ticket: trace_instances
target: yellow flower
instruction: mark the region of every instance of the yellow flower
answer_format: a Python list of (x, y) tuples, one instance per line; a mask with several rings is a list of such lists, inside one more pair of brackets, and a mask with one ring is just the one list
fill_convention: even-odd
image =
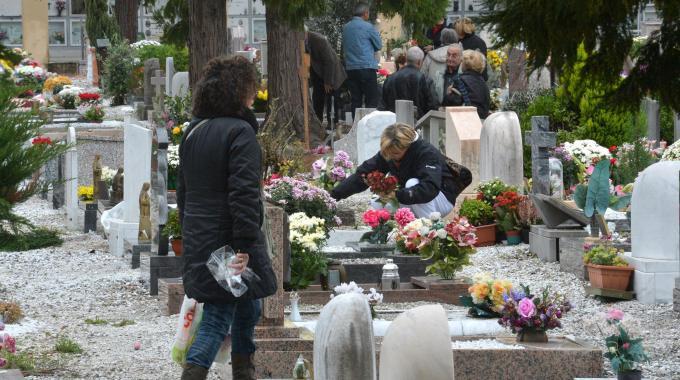
[(485, 299), (489, 293), (489, 287), (487, 283), (477, 283), (468, 289), (468, 291), (471, 295), (474, 303), (483, 303)]
[(72, 81), (67, 76), (59, 75), (58, 76), (54, 76), (47, 79), (44, 84), (43, 89), (46, 91), (52, 91), (54, 87), (60, 85), (60, 86), (71, 85)]
[(178, 135), (181, 134), (181, 128), (179, 127), (174, 127), (172, 130), (172, 134), (174, 135)]
[(509, 294), (512, 286), (509, 281), (499, 280), (495, 280), (492, 285), (491, 300), (494, 306), (498, 307), (504, 305), (504, 301), (503, 296), (505, 294)]
[(267, 101), (268, 99), (268, 90), (265, 89), (264, 91), (261, 90), (257, 92), (257, 98), (263, 101)]
[(90, 201), (94, 199), (94, 187), (92, 186), (79, 186), (78, 189), (78, 198), (84, 201)]
[(0, 59), (0, 66), (4, 67), (6, 70), (10, 71), (12, 70), (12, 66), (10, 62), (6, 60), (2, 59)]

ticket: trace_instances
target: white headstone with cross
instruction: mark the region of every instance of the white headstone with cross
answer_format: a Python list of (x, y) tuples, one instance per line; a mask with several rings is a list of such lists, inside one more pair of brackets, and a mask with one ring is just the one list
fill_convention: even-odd
[(556, 146), (556, 132), (549, 132), (549, 120), (548, 116), (533, 116), (531, 120), (532, 126), (531, 132), (525, 132), (525, 145), (530, 145), (532, 153), (532, 193), (539, 194), (550, 195), (550, 179), (549, 156), (549, 149)]

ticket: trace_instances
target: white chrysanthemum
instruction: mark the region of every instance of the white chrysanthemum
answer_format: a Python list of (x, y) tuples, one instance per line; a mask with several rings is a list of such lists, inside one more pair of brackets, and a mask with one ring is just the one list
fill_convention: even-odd
[(680, 161), (680, 140), (678, 140), (667, 148), (663, 153), (661, 160), (662, 161)]

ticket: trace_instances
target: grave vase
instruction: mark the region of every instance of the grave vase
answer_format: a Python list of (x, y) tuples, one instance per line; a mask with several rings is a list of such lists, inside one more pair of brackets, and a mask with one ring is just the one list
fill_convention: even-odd
[(638, 380), (642, 379), (642, 372), (639, 370), (634, 370), (632, 371), (622, 372), (617, 374), (617, 379), (620, 380)]
[(291, 297), (290, 299), (291, 309), (290, 317), (289, 317), (292, 322), (298, 322), (302, 321), (298, 306), (299, 298), (295, 297)]
[(542, 330), (535, 330), (531, 329), (527, 330), (525, 329), (517, 334), (517, 342), (536, 343), (548, 343), (548, 337), (546, 331)]
[(182, 239), (171, 239), (172, 250), (174, 251), (176, 257), (177, 256), (182, 256), (183, 252), (183, 250)]
[(508, 230), (510, 231), (506, 231), (507, 243), (509, 245), (517, 245), (521, 243), (522, 241), (521, 235), (521, 231), (517, 230)]

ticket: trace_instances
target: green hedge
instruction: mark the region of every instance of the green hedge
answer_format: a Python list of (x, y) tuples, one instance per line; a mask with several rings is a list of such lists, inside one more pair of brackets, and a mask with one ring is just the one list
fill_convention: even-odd
[(188, 71), (189, 67), (189, 56), (188, 49), (185, 47), (180, 48), (167, 44), (162, 44), (157, 46), (151, 45), (144, 46), (135, 50), (135, 57), (140, 58), (140, 65), (143, 65), (146, 60), (152, 58), (158, 58), (160, 61), (160, 65), (163, 70), (165, 70), (165, 65), (166, 57), (174, 57), (174, 66), (176, 71)]

